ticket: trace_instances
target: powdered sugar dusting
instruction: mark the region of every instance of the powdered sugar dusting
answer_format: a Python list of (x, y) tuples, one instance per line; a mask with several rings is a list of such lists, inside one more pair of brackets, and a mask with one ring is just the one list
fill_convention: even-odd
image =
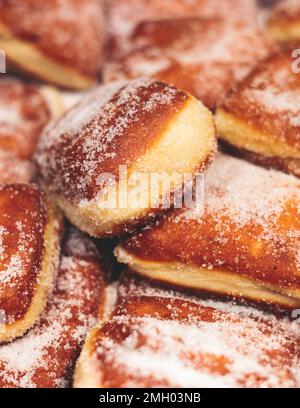
[[(0, 386), (21, 387), (60, 387), (69, 385), (69, 371), (73, 366), (81, 345), (90, 326), (95, 323), (95, 318), (97, 313), (99, 297), (101, 293), (103, 282), (99, 269), (91, 255), (91, 251), (83, 252), (86, 239), (83, 235), (81, 243), (78, 232), (72, 231), (67, 242), (70, 252), (70, 244), (75, 255), (63, 255), (54, 293), (50, 297), (45, 311), (34, 328), (27, 333), (24, 337), (9, 344), (0, 347)], [(79, 249), (72, 246), (79, 243)]]
[[(96, 341), (97, 346), (96, 353), (99, 363), (103, 368), (104, 385), (119, 386), (147, 386), (200, 387), (298, 387), (300, 382), (299, 367), (300, 356), (298, 347), (300, 330), (298, 323), (253, 309), (224, 302), (191, 297), (149, 285), (145, 282), (128, 278), (125, 284), (120, 284), (121, 291), (126, 291), (128, 296), (120, 299), (121, 305), (102, 330), (103, 336)], [(117, 382), (106, 376), (109, 367), (115, 371)]]

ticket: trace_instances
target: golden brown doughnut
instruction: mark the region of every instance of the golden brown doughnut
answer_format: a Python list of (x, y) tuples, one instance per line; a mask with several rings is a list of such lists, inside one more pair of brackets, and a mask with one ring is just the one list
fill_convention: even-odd
[(166, 216), (154, 226), (134, 234), (123, 242), (115, 251), (119, 261), (126, 264), (135, 271), (147, 277), (171, 284), (215, 294), (249, 300), (288, 309), (300, 307), (300, 277), (299, 273), (300, 229), (300, 183), (298, 179), (275, 171), (269, 171), (241, 160), (221, 154), (210, 167), (205, 177), (204, 208), (196, 210), (178, 210)]
[(127, 279), (126, 296), (115, 308), (109, 320), (93, 328), (88, 337), (76, 367), (75, 376), (75, 387), (121, 388), (130, 387), (162, 387), (229, 388), (236, 387), (257, 388), (299, 387), (299, 337), (300, 331), (298, 322), (292, 322), (287, 318), (279, 317), (249, 308), (228, 303), (195, 298), (161, 289), (156, 289), (136, 280), (132, 281)]
[(224, 19), (230, 21), (230, 23), (238, 22), (240, 24), (252, 24), (257, 22), (258, 12), (256, 2), (252, 0), (215, 0), (151, 0), (151, 2), (144, 0), (106, 0), (105, 5), (105, 10), (108, 33), (107, 37), (107, 52), (108, 56), (124, 50), (130, 47), (130, 38), (137, 25), (143, 22), (149, 22), (157, 20), (169, 20), (195, 17)]
[(76, 89), (82, 89), (90, 86), (95, 82), (99, 72), (102, 56), (102, 6), (100, 0), (24, 0), (20, 1), (10, 0), (2, 0), (0, 8), (0, 48), (4, 50), (11, 64), (15, 67), (35, 77), (62, 87)]
[(275, 6), (271, 14), (269, 22), (269, 29), (272, 36), (275, 40), (281, 43), (300, 42), (300, 4), (298, 0), (284, 0)]
[(33, 326), (44, 308), (56, 271), (59, 252), (61, 221), (58, 211), (48, 200), (38, 186), (26, 184), (13, 184), (11, 185), (0, 186), (0, 306), (1, 316), (0, 331), (0, 342), (10, 341), (22, 335)]
[(9, 344), (0, 346), (0, 387), (45, 388), (69, 387), (74, 366), (86, 334), (90, 327), (95, 324), (97, 318), (102, 316), (105, 299), (105, 277), (100, 265), (99, 255), (93, 242), (72, 228), (65, 239), (63, 250), (54, 291), (48, 300), (46, 308), (33, 329), (21, 338)]
[(243, 154), (261, 164), (265, 163), (267, 167), (275, 167), (293, 174), (299, 177), (300, 173), (300, 80), (300, 76), (297, 72), (293, 72), (293, 64), (297, 61), (292, 56), (292, 50), (287, 48), (269, 57), (243, 81), (237, 87), (225, 100), (217, 111), (216, 120), (219, 136), (227, 143), (242, 151)]
[[(170, 190), (172, 194), (181, 189), (183, 173), (193, 174), (204, 169), (215, 148), (215, 129), (211, 113), (198, 101), (189, 95), (161, 82), (145, 79), (139, 79), (134, 81), (117, 83), (97, 88), (82, 98), (81, 102), (45, 131), (42, 137), (37, 156), (37, 162), (43, 184), (63, 210), (72, 223), (82, 230), (96, 237), (118, 235), (130, 230), (136, 225), (148, 220), (157, 213), (161, 212), (166, 194), (166, 186), (156, 199), (154, 190), (148, 189), (148, 180), (153, 173), (175, 178)], [(139, 204), (136, 206), (137, 186), (130, 177), (145, 175), (146, 184), (142, 183), (140, 192)], [(129, 176), (125, 181), (126, 186), (120, 182), (120, 166), (126, 167)], [(102, 177), (109, 174), (112, 178), (104, 183)], [(118, 192), (120, 200), (116, 199), (114, 192)], [(124, 204), (120, 203), (122, 197), (126, 197)], [(123, 191), (128, 187), (127, 194)]]
[(227, 21), (215, 19), (204, 19), (196, 17), (186, 19), (168, 20), (161, 20), (140, 23), (128, 39), (129, 45), (125, 51), (108, 56), (103, 69), (103, 78), (106, 83), (116, 80), (131, 79), (146, 75), (174, 85), (179, 88), (194, 95), (210, 108), (215, 108), (216, 104), (221, 101), (236, 82), (242, 79), (263, 59), (271, 52), (272, 46), (264, 34), (257, 27), (240, 24), (232, 24)]
[(28, 160), (23, 160), (15, 156), (13, 153), (5, 151), (0, 149), (0, 184), (23, 183), (27, 183), (31, 181), (34, 177), (35, 172), (34, 171), (34, 167), (32, 163)]

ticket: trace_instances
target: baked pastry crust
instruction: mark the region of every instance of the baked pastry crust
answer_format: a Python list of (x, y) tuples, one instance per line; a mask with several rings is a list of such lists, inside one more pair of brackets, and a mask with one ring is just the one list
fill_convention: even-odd
[(50, 120), (55, 118), (62, 113), (63, 109), (59, 93), (55, 90), (46, 86), (39, 87), (22, 82), (12, 78), (0, 80), (0, 183), (4, 184), (28, 182), (34, 179), (35, 175), (34, 166), (31, 162), (34, 153), (41, 133)]
[(6, 0), (1, 3), (0, 24), (0, 48), (4, 50), (11, 64), (17, 68), (35, 77), (62, 87), (74, 89), (83, 89), (92, 85), (98, 76), (102, 57), (102, 6), (99, 0), (63, 0), (59, 2), (55, 0), (25, 0), (21, 2)]
[(102, 318), (105, 302), (105, 274), (101, 267), (100, 255), (92, 241), (74, 229), (70, 229), (65, 238), (54, 291), (49, 297), (44, 311), (34, 327), (23, 337), (9, 344), (0, 346), (0, 387), (42, 388), (65, 387), (70, 386), (73, 368), (86, 334), (90, 327), (96, 323), (98, 317)]
[(33, 326), (44, 309), (47, 297), (52, 288), (53, 281), (57, 267), (60, 244), (60, 234), (62, 225), (60, 215), (55, 206), (50, 203), (38, 186), (26, 184), (2, 185), (0, 190), (1, 260), (0, 267), (1, 271), (0, 292), (0, 309), (4, 315), (4, 322), (0, 324), (0, 342), (8, 342), (22, 335)]
[[(64, 211), (67, 216), (77, 227), (90, 234), (97, 237), (109, 236), (121, 234), (148, 220), (162, 210), (160, 202), (163, 202), (165, 191), (160, 195), (158, 205), (154, 209), (149, 203), (149, 194), (152, 202), (152, 192), (145, 188), (141, 194), (139, 207), (135, 204), (136, 189), (128, 184), (128, 192), (120, 182), (120, 166), (126, 166), (128, 175), (145, 174), (148, 178), (154, 173), (174, 175), (174, 186), (171, 192), (175, 192), (182, 184), (182, 174), (187, 173), (195, 173), (205, 168), (215, 148), (215, 129), (211, 113), (199, 102), (189, 95), (165, 84), (147, 79), (139, 79), (134, 81), (118, 83), (96, 89), (84, 97), (80, 103), (43, 133), (37, 155), (37, 162), (43, 184)], [(115, 178), (118, 196), (128, 198), (123, 205), (112, 200), (110, 192), (115, 188), (101, 182), (101, 177), (107, 173)]]
[(298, 369), (300, 356), (297, 346), (299, 339), (299, 327), (298, 323), (250, 308), (237, 306), (229, 302), (220, 302), (191, 297), (184, 294), (156, 288), (127, 275), (127, 279), (120, 284), (121, 296), (109, 320), (95, 327), (87, 338), (75, 371), (75, 387), (121, 388), (126, 387), (198, 387), (215, 388), (248, 387), (264, 388), (283, 387), (299, 387)]
[(299, 236), (300, 227), (299, 220), (299, 181), (295, 178), (279, 172), (269, 171), (232, 157), (224, 155), (218, 157), (208, 170), (205, 180), (204, 205), (203, 211), (187, 210), (178, 210), (168, 215), (153, 227), (132, 235), (116, 249), (117, 259), (142, 275), (171, 284), (222, 295), (226, 295), (272, 305), (276, 307), (296, 309), (300, 304), (299, 258), (300, 241)]
[(269, 30), (271, 35), (275, 41), (282, 43), (300, 42), (300, 3), (296, 0), (285, 0), (276, 5), (270, 17), (269, 24)]
[(262, 165), (265, 161), (269, 167), (273, 163), (275, 167), (280, 167), (298, 176), (300, 171), (300, 104), (298, 92), (300, 81), (299, 75), (292, 71), (292, 49), (287, 48), (271, 56), (245, 79), (236, 88), (225, 100), (218, 109), (216, 115), (216, 122), (219, 135), (224, 141), (241, 150), (253, 153), (253, 157), (260, 155)]
[(103, 78), (106, 83), (116, 80), (136, 78), (145, 75), (172, 84), (181, 89), (192, 94), (202, 101), (205, 105), (213, 109), (226, 95), (237, 82), (242, 79), (263, 59), (271, 52), (272, 46), (269, 41), (261, 31), (253, 25), (231, 24), (227, 21), (216, 19), (204, 19), (197, 17), (184, 18), (184, 19), (148, 21), (140, 23), (128, 38), (127, 45), (122, 45), (121, 51), (111, 52), (114, 46), (108, 45), (108, 55), (103, 70)]

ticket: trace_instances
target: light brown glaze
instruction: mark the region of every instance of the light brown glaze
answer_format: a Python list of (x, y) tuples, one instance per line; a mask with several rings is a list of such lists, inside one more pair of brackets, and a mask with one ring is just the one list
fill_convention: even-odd
[(272, 48), (264, 34), (254, 27), (241, 24), (231, 24), (226, 21), (215, 19), (208, 20), (195, 17), (173, 20), (162, 20), (140, 23), (128, 38), (128, 49), (110, 57), (108, 56), (103, 75), (105, 82), (123, 79), (130, 79), (145, 75), (164, 81), (194, 95), (209, 107), (214, 108), (237, 82), (242, 79), (255, 67), (257, 63), (268, 55)]
[(99, 254), (93, 242), (72, 228), (68, 233), (64, 243), (63, 251), (54, 292), (48, 300), (47, 306), (34, 328), (27, 333), (24, 337), (9, 344), (0, 347), (0, 387), (7, 387), (46, 388), (69, 386), (73, 368), (86, 334), (89, 328), (103, 312), (105, 298), (104, 294), (105, 286), (104, 274), (101, 268)]
[(120, 284), (119, 290), (126, 293), (116, 307), (110, 318), (103, 326), (96, 329), (86, 343), (85, 367), (90, 367), (85, 374), (93, 376), (99, 387), (204, 387), (208, 388), (229, 387), (299, 387), (298, 369), (299, 365), (299, 325), (288, 320), (230, 303), (211, 301), (193, 298), (186, 295), (148, 286), (145, 282), (129, 278)]
[(49, 204), (43, 192), (36, 185), (14, 185), (0, 186), (0, 246), (1, 250), (0, 257), (0, 309), (4, 311), (6, 315), (6, 323), (10, 324), (22, 319), (30, 307), (38, 282), (41, 267), (45, 249), (45, 231), (49, 218)]
[(101, 2), (97, 0), (26, 0), (22, 1), (6, 0), (2, 0), (0, 8), (0, 23), (4, 24), (17, 38), (27, 41), (38, 48), (47, 56), (62, 64), (77, 69), (94, 80), (98, 74), (102, 56), (102, 17)]
[(300, 75), (293, 71), (292, 64), (296, 62), (295, 58), (292, 58), (292, 49), (288, 48), (274, 54), (268, 58), (255, 69), (252, 72), (245, 80), (241, 82), (225, 100), (220, 108), (224, 111), (230, 114), (249, 125), (252, 129), (260, 131), (270, 139), (270, 143), (283, 142), (297, 150), (300, 151), (300, 99), (299, 95), (300, 83)]
[(114, 84), (96, 89), (83, 98), (81, 102), (45, 131), (42, 137), (37, 157), (37, 161), (43, 181), (50, 191), (60, 194), (76, 203), (94, 198), (104, 189), (97, 177), (104, 173), (113, 174), (118, 181), (120, 164), (130, 166), (157, 142), (170, 122), (184, 105), (188, 98), (187, 94), (165, 84), (149, 80), (140, 79), (135, 81)]
[(279, 172), (269, 171), (223, 154), (218, 156), (207, 172), (205, 180), (204, 211), (178, 210), (168, 215), (153, 227), (140, 232), (127, 239), (123, 244), (127, 254), (146, 261), (159, 261), (165, 266), (176, 262), (189, 265), (202, 267), (209, 270), (228, 271), (245, 276), (256, 282), (276, 284), (283, 288), (300, 288), (299, 267), (300, 235), (300, 184), (297, 179)]
[(11, 152), (21, 159), (31, 159), (35, 151), (38, 140), (41, 132), (51, 118), (51, 113), (47, 102), (42, 94), (34, 86), (23, 84), (22, 82), (14, 80), (4, 80), (0, 82), (0, 149)]

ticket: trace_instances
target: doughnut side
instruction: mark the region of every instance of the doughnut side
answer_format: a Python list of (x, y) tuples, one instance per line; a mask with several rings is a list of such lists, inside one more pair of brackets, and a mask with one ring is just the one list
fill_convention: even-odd
[(287, 307), (299, 306), (300, 295), (299, 276), (299, 182), (296, 178), (274, 171), (269, 171), (228, 156), (219, 156), (211, 166), (205, 178), (204, 210), (197, 213), (187, 210), (178, 210), (167, 216), (155, 226), (133, 235), (123, 242), (116, 250), (119, 261), (129, 265), (133, 269), (141, 274), (181, 286), (241, 297)]
[[(209, 388), (230, 387), (297, 387), (299, 381), (297, 373), (299, 354), (296, 347), (299, 331), (298, 325), (285, 318), (281, 318), (246, 307), (237, 306), (229, 302), (223, 302), (194, 298), (185, 294), (152, 287), (137, 279), (129, 284), (134, 287), (134, 291), (127, 288), (127, 297), (117, 304), (109, 320), (93, 328), (87, 339), (75, 370), (75, 387), (121, 388), (126, 387), (204, 387)], [(120, 283), (119, 290), (124, 289)]]
[(8, 342), (22, 335), (33, 326), (44, 309), (47, 297), (52, 288), (53, 281), (56, 273), (60, 249), (60, 236), (62, 225), (60, 214), (56, 207), (49, 202), (42, 191), (37, 186), (25, 185), (6, 185), (1, 187), (0, 195), (1, 211), (1, 245), (2, 249), (1, 258), (1, 288), (0, 307), (4, 314), (4, 322), (0, 327), (0, 342)]
[[(63, 87), (75, 89), (82, 89), (94, 84), (99, 73), (102, 57), (102, 5), (98, 0), (74, 2), (69, 0), (64, 0), (60, 2), (52, 1), (48, 2), (27, 0), (22, 2), (7, 1), (1, 6), (0, 29), (0, 46), (6, 53), (12, 65), (38, 78)], [(64, 52), (68, 48), (68, 53)], [(77, 40), (73, 41), (74, 36)]]
[(46, 307), (35, 326), (22, 337), (13, 342), (0, 347), (0, 387), (19, 388), (52, 388), (69, 387), (71, 383), (71, 378), (75, 363), (87, 332), (102, 315), (106, 301), (105, 296), (106, 276), (101, 264), (101, 255), (93, 242), (73, 228), (69, 228), (64, 239), (62, 253), (53, 292), (48, 298)]
[[(161, 211), (161, 205), (166, 193), (165, 188), (154, 203), (148, 181), (152, 174), (160, 174), (164, 179), (173, 178), (171, 194), (175, 193), (182, 185), (182, 174), (204, 170), (215, 148), (215, 129), (211, 113), (199, 102), (187, 94), (165, 84), (151, 80), (139, 80), (109, 85), (94, 91), (84, 100), (44, 134), (36, 157), (43, 185), (60, 205), (68, 217), (76, 226), (96, 237), (116, 235), (147, 219), (149, 215)], [(139, 205), (135, 204), (137, 189), (133, 179), (141, 174), (146, 182), (139, 187), (140, 194)], [(124, 186), (120, 174), (120, 166), (126, 169), (128, 176)], [(113, 180), (112, 185), (102, 182), (103, 175), (109, 174)], [(120, 200), (127, 196), (125, 202), (121, 205)]]

